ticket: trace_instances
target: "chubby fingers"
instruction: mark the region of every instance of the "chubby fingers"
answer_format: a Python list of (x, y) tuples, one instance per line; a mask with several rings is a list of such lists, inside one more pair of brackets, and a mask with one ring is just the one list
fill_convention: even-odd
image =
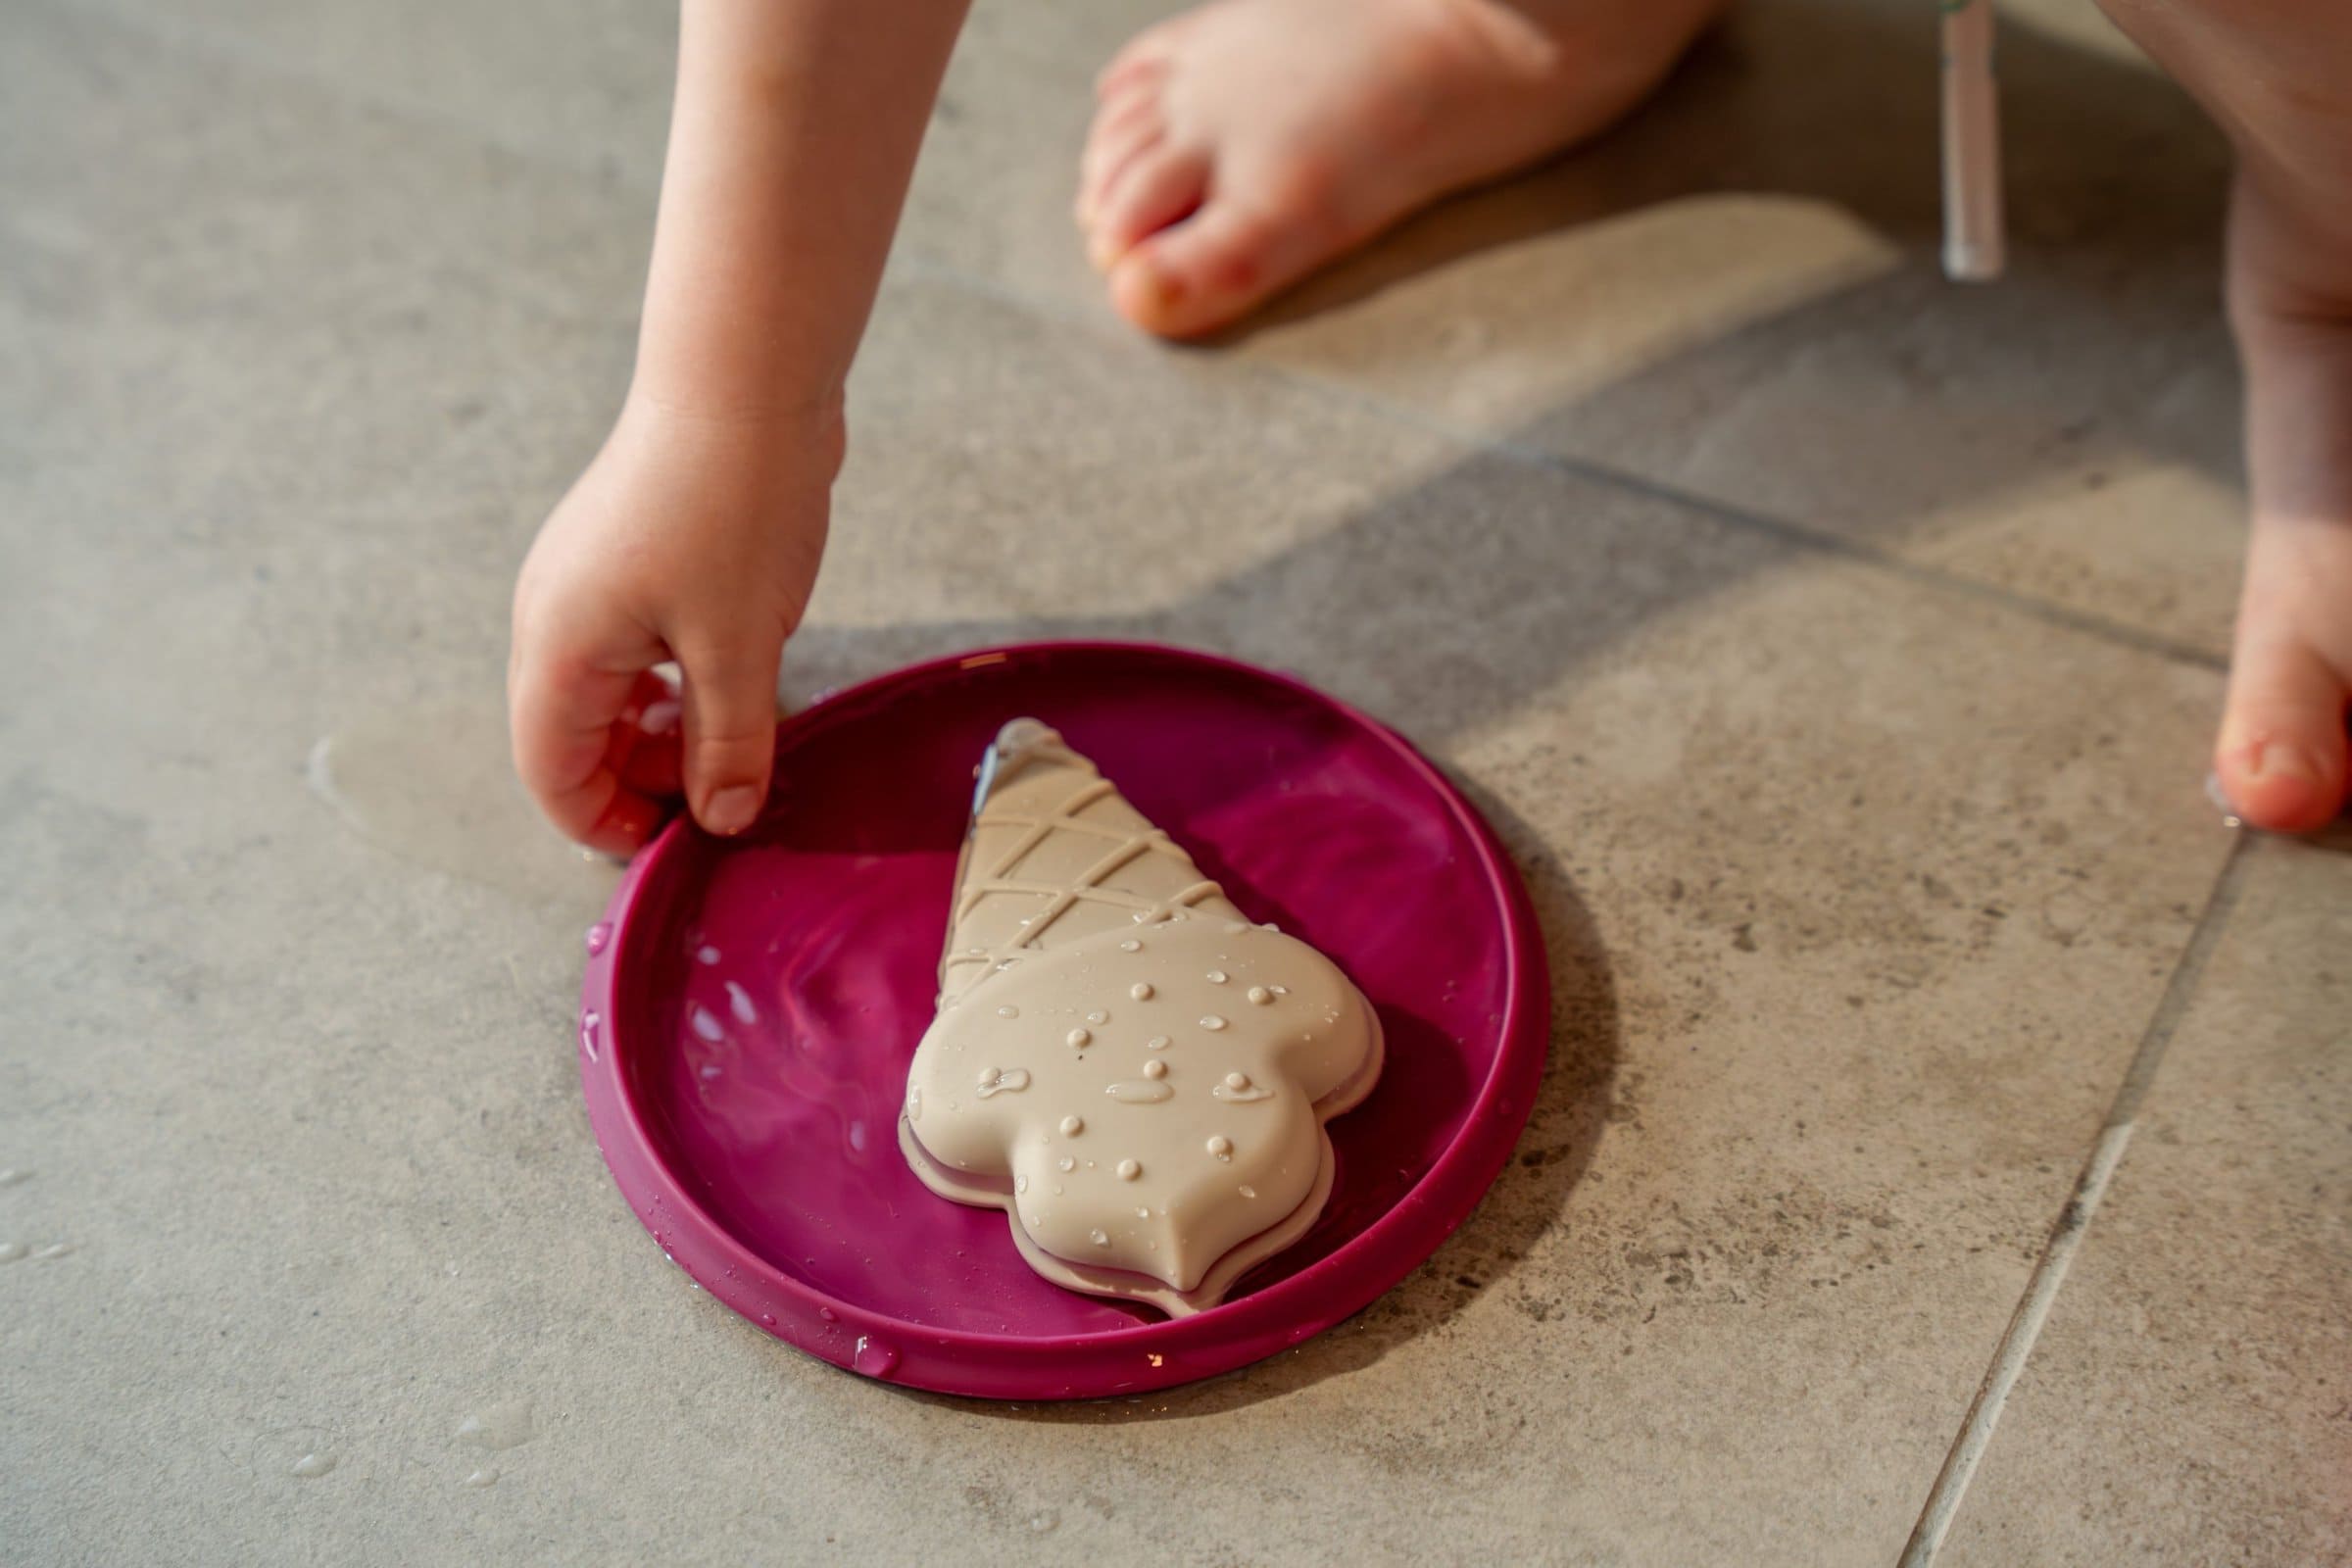
[(519, 629), (509, 680), (511, 743), (517, 774), (544, 813), (564, 833), (590, 849), (624, 858), (643, 844), (660, 820), (662, 809), (653, 791), (631, 781), (630, 757), (615, 752), (617, 725), (631, 706), (644, 707), (639, 685), (646, 672), (633, 660), (605, 664), (578, 648), (549, 647)]
[(690, 809), (705, 830), (728, 837), (751, 826), (765, 801), (770, 783), (777, 716), (776, 685), (786, 629), (779, 623), (751, 623), (705, 633), (677, 649), (683, 671), (683, 781)]

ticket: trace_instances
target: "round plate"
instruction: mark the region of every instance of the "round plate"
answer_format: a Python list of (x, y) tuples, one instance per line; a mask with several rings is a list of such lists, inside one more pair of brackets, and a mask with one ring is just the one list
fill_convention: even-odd
[[(780, 726), (772, 799), (757, 826), (728, 842), (676, 822), (636, 858), (589, 944), (579, 1042), (589, 1118), (621, 1192), (666, 1252), (723, 1303), (798, 1348), (875, 1377), (958, 1395), (1030, 1399), (1136, 1393), (1224, 1372), (1295, 1344), (1355, 1312), (1416, 1267), (1474, 1207), (1514, 1145), (1531, 1106), (1548, 1036), (1547, 966), (1523, 887), (1484, 821), (1448, 783), (1393, 731), (1294, 680), (1207, 655), (1138, 645), (1058, 642), (973, 653), (903, 669), (821, 701)], [(976, 760), (1003, 722), (1024, 714), (1054, 724), (1250, 913), (1304, 938), (1342, 964), (1379, 1009), (1389, 1045), (1383, 1079), (1365, 1103), (1330, 1124), (1339, 1169), (1332, 1200), (1308, 1236), (1245, 1279), (1226, 1304), (1182, 1320), (1050, 1286), (1026, 1268), (1002, 1213), (938, 1199), (905, 1165), (895, 1130), (910, 1054), (933, 1015), (937, 967)]]

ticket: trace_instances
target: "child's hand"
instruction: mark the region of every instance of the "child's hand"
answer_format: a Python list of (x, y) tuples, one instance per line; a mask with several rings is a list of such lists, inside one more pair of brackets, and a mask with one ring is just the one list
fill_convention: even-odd
[[(624, 857), (646, 840), (662, 814), (661, 798), (682, 790), (696, 819), (709, 831), (732, 835), (753, 821), (769, 786), (781, 649), (804, 612), (825, 542), (829, 492), (844, 452), (840, 406), (782, 417), (710, 417), (662, 408), (633, 396), (597, 457), (544, 524), (515, 586), (509, 686), (514, 756), (522, 781), (557, 827), (588, 847)], [(659, 704), (665, 693), (649, 671), (671, 659), (682, 667), (683, 749)]]

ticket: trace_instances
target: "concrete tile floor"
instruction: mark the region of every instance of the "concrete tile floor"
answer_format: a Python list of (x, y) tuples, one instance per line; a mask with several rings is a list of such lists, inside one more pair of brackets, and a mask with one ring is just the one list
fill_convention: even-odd
[[(25, 1252), (0, 1270), (0, 1555), (13, 1562), (622, 1560), (1891, 1562), (1928, 1509), (1953, 1561), (2326, 1561), (2352, 1550), (2340, 947), (2344, 844), (2235, 846), (2195, 789), (2225, 641), (2237, 525), (2230, 362), (2212, 318), (2213, 138), (2077, 9), (2029, 5), (2010, 45), (2020, 275), (1979, 293), (1932, 277), (1927, 25), (1896, 5), (1760, 0), (1655, 109), (1588, 156), (1433, 216), (1209, 354), (1145, 346), (1106, 319), (1065, 227), (1086, 77), (1148, 8), (983, 6), (956, 65), (859, 377), (834, 553), (787, 682), (804, 690), (977, 640), (1082, 630), (1172, 638), (1292, 667), (1398, 722), (1480, 795), (1529, 874), (1561, 996), (1550, 1075), (1517, 1161), (1432, 1264), (1352, 1323), (1266, 1366), (1148, 1401), (1016, 1411), (898, 1395), (796, 1357), (685, 1287), (612, 1193), (580, 1115), (567, 1043), (579, 933), (611, 883), (534, 830), (504, 777), (496, 710), (508, 577), (541, 512), (597, 441), (625, 375), (668, 76), (661, 5), (363, 8), (34, 0), (0, 21), (0, 645), (22, 674), (0, 706), (0, 1237)], [(2074, 1264), (1994, 1425), (1971, 1402), (2051, 1256)], [(2087, 1227), (2051, 1231), (2116, 1123), (2136, 1128)], [(1936, 1482), (1957, 1438), (1990, 1429), (1969, 1489)]]

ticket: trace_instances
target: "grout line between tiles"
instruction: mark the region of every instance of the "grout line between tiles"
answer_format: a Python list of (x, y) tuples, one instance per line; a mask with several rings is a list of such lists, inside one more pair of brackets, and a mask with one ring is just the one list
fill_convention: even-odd
[(2238, 900), (2254, 835), (2239, 829), (2216, 878), (2203, 910), (2152, 1014), (2076, 1185), (2052, 1228), (2047, 1243), (1934, 1484), (1901, 1556), (1897, 1568), (1932, 1568), (2049, 1315), (2074, 1259), (2129, 1146), (2141, 1105)]
[[(1474, 451), (1487, 452), (1711, 517), (1718, 522), (1767, 536), (1787, 546), (1839, 558), (1920, 585), (1991, 604), (2048, 624), (2196, 668), (2226, 674), (2228, 662), (2202, 648), (2086, 612), (1897, 556), (1839, 534), (1777, 516), (1591, 460), (1571, 458), (1512, 437), (1479, 432), (1356, 388), (1258, 361), (1228, 360), (1241, 370)], [(930, 276), (1035, 315), (1100, 335), (1101, 320), (1058, 301), (969, 272), (952, 262), (910, 250), (901, 263), (908, 272)]]

